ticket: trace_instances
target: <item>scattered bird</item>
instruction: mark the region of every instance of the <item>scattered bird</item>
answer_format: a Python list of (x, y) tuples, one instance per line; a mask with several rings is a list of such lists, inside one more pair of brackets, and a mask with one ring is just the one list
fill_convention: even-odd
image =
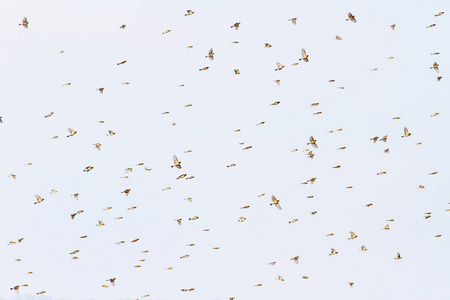
[(24, 17), (22, 21), (23, 22), (19, 24), (19, 26), (23, 26), (24, 28), (28, 28), (29, 21), (28, 23), (27, 17)]
[(240, 25), (240, 22), (238, 22), (234, 24), (230, 27), (233, 28), (235, 28), (235, 30), (238, 30)]
[(357, 23), (357, 22), (354, 15), (350, 12), (348, 14), (348, 19), (346, 19), (346, 21), (350, 20), (351, 22), (356, 23)]
[(306, 51), (303, 47), (301, 50), (301, 55), (302, 57), (298, 60), (302, 60), (306, 62), (309, 62), (309, 58), (308, 60), (309, 55), (306, 54)]
[(296, 25), (297, 23), (297, 18), (292, 18), (287, 21), (291, 21), (293, 25)]

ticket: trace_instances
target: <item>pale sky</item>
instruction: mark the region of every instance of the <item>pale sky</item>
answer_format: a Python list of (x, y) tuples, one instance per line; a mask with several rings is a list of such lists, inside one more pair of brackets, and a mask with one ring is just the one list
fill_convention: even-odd
[[(0, 180), (0, 254), (0, 299), (142, 299), (148, 299), (275, 300), (284, 299), (440, 299), (449, 294), (450, 206), (444, 186), (450, 182), (447, 140), (444, 136), (450, 112), (447, 70), (450, 64), (448, 1), (232, 1), (164, 1), (156, 4), (150, 1), (15, 1), (5, 0), (0, 11), (0, 88), (2, 95), (0, 133), (3, 145)], [(173, 154), (181, 161), (182, 169), (171, 168)], [(270, 204), (272, 195), (279, 199), (282, 211)], [(307, 145), (311, 135), (317, 140), (318, 150)], [(303, 47), (309, 56), (309, 62), (299, 61)], [(348, 12), (356, 16), (357, 23), (346, 21)], [(211, 47), (214, 51), (214, 62), (205, 57)], [(27, 16), (28, 28), (17, 25)], [(10, 288), (23, 284), (18, 295)], [(387, 142), (370, 140), (387, 135)], [(438, 62), (439, 74), (429, 67)], [(406, 126), (412, 136), (402, 138)], [(301, 184), (314, 176), (315, 184)], [(69, 138), (69, 126), (78, 132)], [(240, 21), (239, 31), (229, 27)], [(45, 201), (34, 205), (39, 194)], [(278, 61), (286, 67), (276, 72)], [(309, 149), (314, 153), (314, 159), (307, 158)], [(358, 237), (349, 241), (351, 230)], [(101, 143), (101, 152), (95, 148), (94, 143)], [(296, 26), (287, 20), (297, 17)], [(130, 188), (129, 197), (120, 192)], [(290, 259), (299, 255), (298, 265)], [(82, 172), (88, 166), (95, 167), (89, 172)], [(84, 210), (72, 220), (71, 214)], [(339, 254), (329, 256), (333, 247)], [(118, 278), (112, 287), (109, 278)], [(185, 17), (186, 10), (195, 12)]]

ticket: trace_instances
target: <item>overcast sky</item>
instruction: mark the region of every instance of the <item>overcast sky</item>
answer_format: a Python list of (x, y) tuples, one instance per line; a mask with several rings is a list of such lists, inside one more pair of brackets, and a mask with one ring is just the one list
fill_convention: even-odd
[[(209, 299), (213, 300), (294, 299), (439, 299), (449, 294), (450, 208), (446, 184), (450, 183), (447, 130), (450, 111), (448, 77), (449, 57), (447, 1), (234, 1), (87, 1), (4, 1), (0, 13), (0, 104), (2, 152), (0, 180), (0, 299), (141, 299)], [(280, 201), (281, 210), (270, 204), (272, 194)], [(303, 47), (309, 56), (309, 62), (299, 61)], [(178, 156), (182, 169), (172, 168), (174, 155)], [(356, 16), (357, 24), (346, 20), (349, 12)], [(213, 62), (206, 57), (212, 47), (215, 53)], [(311, 135), (317, 142), (317, 149), (308, 144)], [(28, 28), (17, 25), (27, 16)], [(23, 284), (18, 295), (10, 288)], [(387, 142), (370, 140), (387, 135)], [(406, 126), (412, 136), (402, 138)], [(429, 68), (437, 61), (440, 72)], [(78, 133), (67, 138), (71, 127)], [(38, 194), (45, 200), (34, 205)], [(278, 62), (286, 67), (276, 72)], [(315, 183), (301, 184), (314, 177)], [(240, 21), (239, 30), (230, 27)], [(349, 240), (351, 230), (358, 236)], [(290, 259), (299, 255), (299, 264)], [(339, 254), (329, 255), (334, 247)], [(108, 137), (108, 129), (117, 133)], [(117, 278), (113, 287), (109, 278)], [(188, 9), (195, 14), (185, 16)]]

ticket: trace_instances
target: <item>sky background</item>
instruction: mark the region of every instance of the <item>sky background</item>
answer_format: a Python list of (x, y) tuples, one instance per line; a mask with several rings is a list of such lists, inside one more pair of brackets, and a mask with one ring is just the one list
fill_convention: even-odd
[[(4, 0), (0, 12), (0, 67), (2, 159), (0, 163), (0, 299), (138, 299), (148, 294), (148, 299), (301, 299), (440, 299), (449, 293), (450, 209), (446, 186), (450, 180), (450, 164), (445, 130), (449, 128), (448, 79), (449, 55), (447, 1), (168, 1), (15, 1)], [(271, 194), (280, 199), (281, 211), (270, 205)], [(173, 154), (181, 161), (182, 169), (171, 168)], [(388, 135), (387, 142), (372, 143), (371, 137)], [(302, 47), (310, 55), (308, 64), (300, 60)], [(307, 145), (311, 134), (317, 140), (318, 150)], [(358, 23), (346, 22), (348, 11), (355, 15)], [(18, 25), (25, 15), (29, 22), (28, 30)], [(436, 60), (440, 65), (440, 74), (429, 68)], [(303, 151), (309, 147), (316, 154), (312, 160)], [(18, 296), (9, 288), (24, 284)], [(204, 58), (213, 47), (215, 61)], [(36, 193), (46, 200), (34, 206)], [(405, 125), (412, 135), (401, 139)], [(68, 126), (78, 131), (68, 139)], [(183, 173), (196, 178), (176, 180)], [(314, 185), (301, 183), (316, 176)], [(116, 276), (116, 287), (105, 280)], [(286, 67), (275, 72), (277, 61)], [(78, 249), (78, 260), (68, 253)], [(229, 27), (240, 21), (239, 31)], [(23, 237), (21, 244), (6, 245)], [(329, 257), (331, 247), (340, 253)], [(297, 26), (287, 20), (297, 16)], [(299, 255), (299, 265), (289, 259)], [(89, 172), (82, 172), (87, 165), (95, 168)], [(84, 210), (72, 220), (70, 214)], [(349, 231), (359, 236), (351, 241)], [(128, 198), (121, 192), (130, 187)], [(394, 260), (398, 251), (404, 259)], [(93, 146), (101, 142), (101, 152)], [(358, 251), (364, 244), (369, 251)], [(195, 13), (184, 17), (187, 9)], [(96, 226), (101, 219), (106, 226)], [(72, 195), (79, 192), (78, 202)], [(196, 291), (180, 292), (193, 287)], [(108, 130), (117, 133), (107, 137)]]

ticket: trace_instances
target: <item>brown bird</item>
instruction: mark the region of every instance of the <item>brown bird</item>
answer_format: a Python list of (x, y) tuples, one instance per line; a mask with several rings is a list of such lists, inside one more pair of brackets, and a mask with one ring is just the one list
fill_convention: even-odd
[(24, 28), (28, 28), (29, 21), (28, 23), (27, 17), (24, 17), (22, 21), (23, 22), (19, 24), (19, 26), (23, 26)]
[(271, 197), (272, 201), (273, 202), (269, 204), (271, 205), (276, 205), (274, 206), (280, 210), (282, 209), (279, 203), (279, 201), (273, 194)]
[(73, 136), (78, 132), (72, 129), (73, 128), (68, 128), (69, 134), (67, 137), (69, 137)]
[(118, 63), (117, 64), (117, 65), (121, 65), (126, 63), (128, 61), (125, 60), (123, 61), (122, 61)]
[(402, 139), (403, 137), (407, 137), (411, 136), (411, 134), (405, 126), (404, 129), (404, 136), (403, 134)]
[(393, 24), (389, 26), (392, 28), (390, 29), (395, 30), (395, 28), (396, 24)]
[(402, 259), (402, 256), (400, 254), (400, 253), (397, 252), (397, 257), (393, 259), (399, 259), (397, 260)]
[(277, 66), (278, 67), (274, 70), (277, 71), (282, 70), (285, 66), (279, 62), (276, 62)]
[(291, 260), (293, 260), (297, 265), (299, 261), (299, 256), (294, 256), (296, 257), (292, 257)]
[(200, 69), (199, 70), (199, 71), (203, 71), (209, 69), (209, 67), (204, 67)]
[(124, 24), (120, 26), (120, 29), (125, 29), (127, 25), (125, 24)]
[(209, 58), (212, 62), (214, 59), (214, 54), (215, 54), (213, 50), (213, 49), (212, 47), (209, 51), (207, 56), (205, 56), (205, 58)]
[(104, 88), (103, 87), (101, 88), (96, 89), (101, 93), (99, 94), (103, 94)]
[(338, 252), (333, 248), (331, 248), (331, 254), (330, 252), (329, 256), (338, 254)]
[(350, 20), (351, 21), (354, 23), (358, 23), (357, 22), (354, 15), (350, 12), (348, 14), (348, 19), (346, 19), (346, 21)]
[(44, 201), (44, 198), (40, 197), (42, 196), (36, 195), (35, 196), (36, 200), (38, 200), (33, 204), (37, 204), (40, 203)]
[(292, 18), (287, 21), (291, 21), (293, 25), (296, 25), (297, 24), (296, 20), (297, 22), (297, 18)]
[(302, 60), (306, 62), (309, 62), (309, 58), (308, 60), (309, 55), (306, 54), (306, 51), (303, 47), (301, 50), (301, 55), (302, 57), (298, 60)]
[(235, 28), (235, 30), (238, 30), (240, 25), (240, 22), (238, 22), (234, 24), (230, 27), (233, 28)]
[(314, 148), (318, 148), (318, 147), (316, 143), (316, 141), (313, 136), (310, 136), (310, 142), (306, 144), (308, 145), (312, 145)]
[(434, 62), (432, 66), (431, 68), (430, 66), (430, 69), (434, 69), (438, 74), (439, 72), (439, 64), (436, 62)]
[(178, 159), (176, 155), (173, 155), (173, 159), (174, 165), (171, 166), (171, 168), (175, 167), (179, 169), (181, 169), (182, 168), (181, 163)]

